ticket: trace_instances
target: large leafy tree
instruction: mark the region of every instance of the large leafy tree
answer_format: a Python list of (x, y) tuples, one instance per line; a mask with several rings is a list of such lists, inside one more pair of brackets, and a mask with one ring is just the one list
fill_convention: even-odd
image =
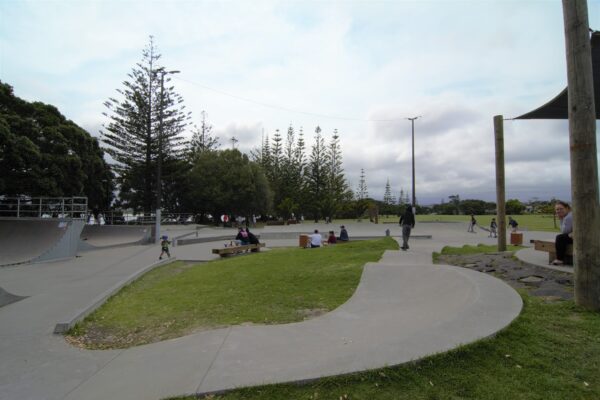
[(199, 214), (211, 214), (216, 218), (223, 214), (229, 214), (249, 216), (253, 214), (259, 214), (263, 215), (272, 207), (272, 198), (267, 179), (259, 165), (250, 161), (248, 157), (235, 149), (229, 149), (220, 151), (204, 152), (196, 157), (190, 173), (190, 204), (193, 211)]
[(11, 196), (86, 196), (91, 207), (107, 208), (112, 198), (112, 173), (103, 158), (104, 154), (96, 139), (83, 129), (65, 118), (56, 107), (38, 102), (30, 103), (15, 96), (10, 85), (0, 82), (0, 171), (0, 194)]
[[(105, 102), (108, 111), (104, 114), (108, 119), (102, 132), (102, 139), (107, 146), (106, 150), (115, 161), (114, 167), (120, 187), (120, 195), (123, 206), (132, 208), (137, 211), (150, 212), (155, 206), (157, 183), (157, 163), (161, 163), (163, 172), (161, 183), (166, 186), (180, 178), (181, 169), (173, 168), (168, 164), (176, 164), (183, 158), (186, 145), (183, 135), (190, 116), (185, 110), (182, 99), (169, 84), (169, 73), (158, 63), (161, 57), (151, 36), (149, 43), (142, 53), (142, 59), (132, 70), (122, 88), (117, 90), (120, 98), (111, 98)], [(162, 202), (168, 205), (168, 191), (162, 190)]]

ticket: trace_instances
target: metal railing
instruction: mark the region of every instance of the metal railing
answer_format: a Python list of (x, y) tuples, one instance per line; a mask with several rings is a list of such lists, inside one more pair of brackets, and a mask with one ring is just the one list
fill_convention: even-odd
[(8, 197), (0, 196), (0, 217), (33, 218), (55, 218), (78, 219), (85, 219), (88, 213), (87, 197)]
[[(136, 214), (120, 210), (113, 210), (109, 211), (100, 211), (96, 216), (88, 212), (87, 220), (88, 224), (115, 225), (151, 225), (155, 224), (156, 218), (154, 213), (146, 214)], [(166, 225), (183, 225), (196, 223), (194, 214), (188, 213), (174, 213), (164, 212), (161, 216), (161, 224)]]

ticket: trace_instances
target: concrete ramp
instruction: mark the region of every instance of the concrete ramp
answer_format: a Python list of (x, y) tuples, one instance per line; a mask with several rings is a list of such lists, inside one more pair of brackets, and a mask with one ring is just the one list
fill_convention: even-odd
[(9, 292), (8, 292), (1, 287), (0, 288), (0, 307), (2, 307), (15, 302), (19, 301), (28, 297), (29, 296), (21, 296), (15, 295)]
[(83, 225), (83, 221), (75, 220), (49, 219), (3, 218), (0, 221), (0, 266), (11, 265), (39, 261), (47, 261), (64, 258), (75, 257), (77, 250), (77, 241)]
[(81, 239), (80, 250), (96, 249), (101, 248), (115, 247), (125, 245), (145, 244), (151, 242), (152, 232), (152, 226), (142, 226), (138, 225), (134, 226), (120, 225), (85, 225), (81, 234)]

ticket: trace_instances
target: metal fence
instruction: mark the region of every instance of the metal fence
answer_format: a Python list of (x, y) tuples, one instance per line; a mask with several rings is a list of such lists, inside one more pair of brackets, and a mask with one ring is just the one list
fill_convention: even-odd
[(0, 196), (0, 217), (33, 218), (55, 218), (78, 219), (85, 219), (88, 214), (88, 210), (87, 197), (8, 197)]
[[(156, 217), (154, 213), (146, 214), (137, 214), (125, 212), (121, 210), (112, 210), (110, 211), (101, 211), (96, 215), (89, 214), (87, 218), (88, 224), (127, 225), (152, 225), (156, 223)], [(163, 212), (161, 216), (161, 225), (184, 225), (196, 223), (194, 214), (188, 213), (175, 213)]]

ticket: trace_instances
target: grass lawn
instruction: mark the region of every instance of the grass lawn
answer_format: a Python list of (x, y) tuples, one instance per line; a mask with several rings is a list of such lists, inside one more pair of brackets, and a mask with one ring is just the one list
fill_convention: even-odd
[[(542, 298), (528, 295), (526, 291), (520, 291), (524, 304), (522, 314), (507, 328), (492, 338), (480, 341), (443, 354), (432, 356), (415, 363), (375, 370), (338, 377), (324, 378), (305, 385), (283, 384), (236, 390), (223, 395), (206, 397), (215, 400), (354, 399), (372, 400), (405, 400), (464, 399), (484, 400), (531, 399), (567, 400), (574, 399), (600, 399), (600, 313), (588, 312), (574, 305), (573, 301), (547, 301)], [(444, 254), (468, 254), (490, 250), (485, 246), (466, 246), (462, 248), (445, 248)], [(195, 397), (178, 397), (177, 400), (191, 400)]]
[[(478, 244), (477, 246), (469, 245), (465, 245), (461, 247), (457, 247), (445, 246), (442, 248), (441, 253), (434, 252), (432, 256), (434, 262), (437, 262), (438, 257), (441, 255), (463, 255), (485, 253), (491, 253), (499, 251), (497, 245), (490, 245)], [(523, 248), (522, 246), (507, 245), (507, 251), (517, 251)]]
[(365, 263), (379, 260), (385, 250), (398, 248), (397, 242), (390, 238), (367, 241), (353, 241), (346, 244), (315, 249), (277, 249), (265, 252), (217, 260), (197, 265), (187, 265), (177, 262), (153, 270), (120, 291), (69, 333), (68, 340), (89, 348), (123, 348), (178, 337), (195, 331), (245, 323), (264, 324), (275, 324), (293, 322), (330, 311), (345, 302), (356, 290)]
[[(526, 215), (514, 215), (513, 218), (518, 222), (520, 230), (535, 231), (543, 231), (558, 232), (560, 225), (558, 219), (556, 221), (557, 227), (554, 226), (554, 220), (553, 215), (528, 214)], [(417, 215), (416, 218), (417, 223), (422, 222), (463, 222), (466, 226), (470, 221), (470, 215)], [(488, 229), (494, 215), (476, 215), (477, 224)], [(380, 217), (380, 222), (391, 222), (398, 223), (399, 217), (392, 216)]]

